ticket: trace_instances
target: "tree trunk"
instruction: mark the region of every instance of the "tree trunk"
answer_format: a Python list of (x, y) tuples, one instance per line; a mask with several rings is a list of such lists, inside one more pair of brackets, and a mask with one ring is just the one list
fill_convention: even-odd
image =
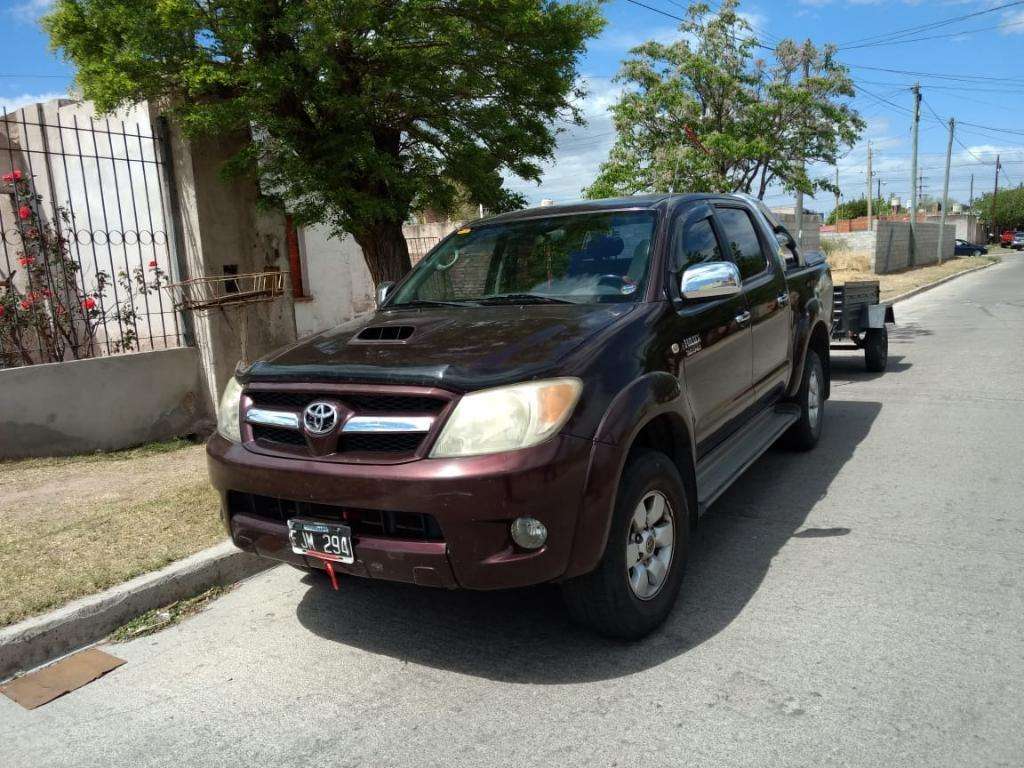
[(406, 242), (401, 225), (393, 222), (381, 222), (353, 232), (353, 237), (362, 249), (367, 266), (374, 284), (378, 285), (386, 281), (398, 281), (411, 269), (411, 263)]

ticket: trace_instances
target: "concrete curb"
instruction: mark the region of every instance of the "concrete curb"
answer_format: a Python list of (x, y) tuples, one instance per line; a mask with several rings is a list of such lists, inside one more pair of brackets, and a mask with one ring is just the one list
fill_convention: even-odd
[(967, 270), (948, 275), (931, 283), (923, 285), (890, 299), (883, 301), (883, 303), (892, 304), (905, 300), (932, 289), (952, 280), (990, 267), (1001, 262), (1001, 258), (986, 264), (980, 265)]
[(230, 584), (269, 568), (273, 563), (237, 549), (231, 542), (226, 541), (157, 571), (143, 575), (98, 594), (83, 598), (43, 615), (31, 618), (0, 630), (0, 680), (5, 680), (18, 672), (28, 670), (99, 641), (128, 621), (148, 611), (200, 593), (212, 587)]

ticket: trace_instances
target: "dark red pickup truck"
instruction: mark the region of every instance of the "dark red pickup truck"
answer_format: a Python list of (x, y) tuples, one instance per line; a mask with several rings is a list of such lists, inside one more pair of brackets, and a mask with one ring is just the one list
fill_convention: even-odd
[(757, 200), (733, 195), (655, 195), (519, 211), (474, 222), (448, 236), (396, 286), (381, 286), (379, 311), (279, 351), (238, 372), (221, 399), (218, 433), (208, 442), (210, 477), (221, 495), (223, 521), (238, 547), (304, 568), (325, 570), (334, 584), (342, 574), (450, 588), (491, 589), (558, 582), (572, 616), (605, 634), (639, 638), (664, 620), (679, 594), (692, 530), (700, 514), (778, 438), (806, 450), (819, 440), (828, 393), (832, 282), (825, 262), (799, 254), (789, 234)]

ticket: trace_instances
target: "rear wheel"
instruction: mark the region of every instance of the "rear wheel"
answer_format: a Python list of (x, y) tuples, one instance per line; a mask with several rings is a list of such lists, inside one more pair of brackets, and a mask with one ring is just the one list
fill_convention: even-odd
[(562, 593), (570, 614), (574, 620), (604, 635), (629, 640), (640, 639), (664, 622), (676, 601), (686, 565), (690, 527), (690, 518), (683, 483), (675, 466), (669, 458), (660, 452), (640, 450), (630, 456), (621, 478), (606, 549), (597, 570), (562, 585)]
[(864, 338), (865, 361), (867, 370), (873, 372), (883, 372), (887, 365), (888, 343), (887, 328), (878, 328), (868, 329)]
[(821, 359), (815, 350), (809, 349), (806, 354), (802, 382), (795, 401), (800, 408), (800, 417), (784, 435), (784, 443), (793, 450), (806, 451), (812, 449), (817, 443), (821, 434), (823, 422), (825, 401), (824, 397), (825, 389), (824, 369)]

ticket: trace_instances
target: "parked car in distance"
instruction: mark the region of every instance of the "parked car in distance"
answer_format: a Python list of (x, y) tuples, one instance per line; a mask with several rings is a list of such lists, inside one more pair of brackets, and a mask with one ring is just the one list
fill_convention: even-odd
[(958, 237), (955, 241), (955, 246), (954, 251), (956, 256), (979, 256), (989, 253), (986, 246), (979, 244), (971, 243)]
[(631, 197), (517, 211), (472, 222), (443, 239), (398, 285), (380, 285), (377, 311), (278, 351), (238, 371), (222, 394), (217, 432), (208, 443), (209, 470), (227, 530), (238, 547), (306, 569), (324, 570), (336, 589), (339, 573), (439, 587), (485, 590), (557, 582), (572, 618), (612, 637), (640, 638), (665, 620), (680, 591), (693, 529), (700, 514), (780, 437), (794, 449), (807, 450), (819, 442), (830, 388), (831, 274), (823, 256), (800, 254), (793, 238), (761, 203), (746, 196), (694, 194)]
[(1024, 231), (1019, 230), (1014, 233), (1010, 246), (1011, 247), (1016, 250), (1024, 250)]
[(1014, 237), (1014, 230), (1005, 230), (1000, 233), (998, 243), (1004, 247), (1011, 247)]

